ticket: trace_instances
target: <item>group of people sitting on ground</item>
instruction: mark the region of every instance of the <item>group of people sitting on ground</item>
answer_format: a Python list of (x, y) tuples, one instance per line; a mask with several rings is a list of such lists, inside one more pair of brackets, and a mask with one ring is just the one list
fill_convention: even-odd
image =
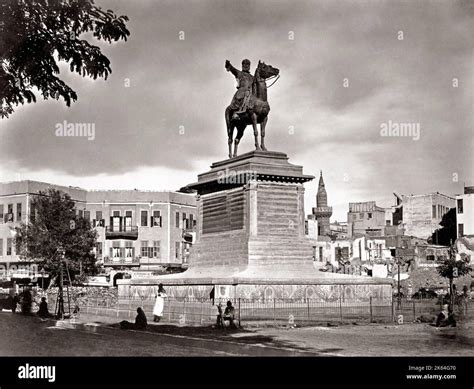
[[(8, 295), (8, 304), (13, 313), (16, 313), (17, 305), (20, 304), (21, 312), (28, 315), (32, 313), (33, 299), (31, 292), (27, 289), (19, 295)], [(36, 314), (42, 318), (46, 318), (53, 317), (48, 310), (48, 305), (45, 297), (42, 297), (39, 305), (39, 309)]]
[[(235, 321), (235, 309), (232, 305), (232, 301), (228, 301), (226, 307), (223, 312), (221, 303), (218, 304), (217, 327), (222, 328), (226, 327), (225, 322), (229, 321), (229, 328), (237, 328)], [(125, 320), (120, 323), (120, 328), (126, 330), (145, 330), (148, 324), (147, 319), (145, 313), (141, 307), (137, 307), (137, 313), (134, 324)]]

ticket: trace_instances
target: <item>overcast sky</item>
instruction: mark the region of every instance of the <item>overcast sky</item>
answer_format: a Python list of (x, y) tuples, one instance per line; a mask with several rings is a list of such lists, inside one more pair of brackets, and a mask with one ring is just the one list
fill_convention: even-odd
[[(330, 205), (334, 207), (333, 220), (345, 220), (349, 202), (376, 200), (380, 206), (392, 205), (392, 193), (417, 194), (436, 192), (452, 195), (462, 193), (463, 183), (473, 186), (473, 41), (474, 11), (472, 2), (431, 1), (399, 2), (367, 1), (194, 1), (96, 0), (97, 4), (129, 17), (130, 40), (111, 45), (99, 44), (112, 63), (112, 74), (107, 81), (85, 79), (69, 72), (67, 64), (62, 66), (61, 76), (78, 93), (78, 100), (68, 109), (62, 101), (49, 100), (19, 107), (11, 117), (0, 121), (0, 181), (30, 179), (94, 189), (130, 188), (175, 190), (191, 182), (213, 162), (227, 158), (227, 137), (223, 113), (235, 91), (235, 80), (223, 67), (227, 58), (238, 68), (243, 58), (252, 60), (251, 73), (260, 59), (280, 69), (281, 78), (269, 91), (270, 114), (266, 132), (267, 149), (287, 152), (292, 163), (304, 165), (304, 173), (317, 176), (323, 170)], [(95, 139), (55, 137), (56, 124), (65, 121), (95, 123)], [(381, 124), (391, 123), (420, 123), (420, 137), (381, 137)], [(317, 183), (306, 183), (306, 212), (314, 206)], [(240, 147), (241, 154), (253, 149), (252, 130), (248, 127)]]

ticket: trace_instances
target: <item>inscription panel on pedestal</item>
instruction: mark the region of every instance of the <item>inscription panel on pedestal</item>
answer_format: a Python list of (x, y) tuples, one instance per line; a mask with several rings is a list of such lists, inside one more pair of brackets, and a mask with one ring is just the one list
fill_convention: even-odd
[(232, 192), (215, 196), (211, 198), (203, 199), (202, 208), (202, 234), (210, 233), (223, 232), (243, 229), (244, 223), (244, 208), (245, 202), (244, 197), (244, 193), (241, 189), (240, 191)]

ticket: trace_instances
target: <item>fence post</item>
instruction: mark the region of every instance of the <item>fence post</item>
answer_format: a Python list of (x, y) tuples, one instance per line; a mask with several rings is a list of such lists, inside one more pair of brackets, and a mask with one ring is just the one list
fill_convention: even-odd
[(415, 300), (412, 300), (413, 308), (413, 320), (415, 323), (416, 319), (416, 311)]
[(200, 312), (200, 324), (202, 327), (203, 321), (203, 300), (201, 299), (200, 303), (201, 307)]
[(340, 314), (340, 318), (341, 322), (343, 321), (343, 317), (342, 302), (342, 296), (340, 293), (339, 300)]
[(311, 300), (307, 299), (307, 310), (308, 318), (308, 322), (310, 322), (310, 301)]
[(168, 299), (168, 311), (169, 321), (171, 324), (171, 299), (172, 298)]
[(395, 320), (394, 306), (394, 302), (392, 297), (391, 304), (392, 318), (392, 322), (396, 321)]
[(370, 319), (370, 323), (374, 322), (373, 321), (373, 317), (372, 302), (372, 296), (370, 296), (369, 299), (369, 307)]
[(239, 329), (241, 326), (241, 299), (239, 296), (238, 301), (238, 307), (239, 317), (238, 316)]
[(186, 322), (186, 316), (185, 312), (186, 306), (186, 296), (183, 300), (183, 315), (184, 325)]
[(276, 324), (276, 320), (275, 313), (276, 315), (275, 309), (276, 311), (275, 303), (276, 305), (275, 298), (273, 298), (273, 316), (274, 324)]

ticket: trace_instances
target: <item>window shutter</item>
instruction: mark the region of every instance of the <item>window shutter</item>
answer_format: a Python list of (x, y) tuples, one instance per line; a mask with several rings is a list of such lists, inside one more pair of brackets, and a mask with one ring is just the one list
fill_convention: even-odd
[(159, 216), (159, 226), (162, 227), (162, 216)]
[(122, 247), (120, 249), (120, 256), (121, 258), (125, 258), (125, 249), (126, 248)]
[(110, 259), (114, 258), (113, 257), (113, 249), (111, 246), (109, 250), (110, 252)]
[(135, 247), (132, 247), (132, 258), (135, 258)]
[(113, 216), (110, 216), (110, 231), (113, 231)]

